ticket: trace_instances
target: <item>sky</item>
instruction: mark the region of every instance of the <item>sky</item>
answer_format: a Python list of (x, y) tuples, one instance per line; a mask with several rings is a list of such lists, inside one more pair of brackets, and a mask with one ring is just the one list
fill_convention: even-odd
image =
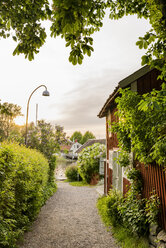
[(40, 50), (40, 53), (36, 55), (34, 61), (28, 61), (23, 55), (13, 56), (12, 53), (16, 45), (14, 41), (9, 38), (0, 40), (0, 97), (2, 103), (7, 102), (19, 105), (22, 109), (23, 116), (16, 119), (16, 124), (25, 124), (27, 101), (32, 91), (37, 87), (44, 84), (50, 93), (50, 97), (43, 97), (42, 94), (44, 87), (39, 88), (33, 95), (30, 101), (29, 110), (29, 122), (36, 120), (36, 104), (38, 104), (38, 120), (44, 119), (45, 121), (63, 126), (66, 133), (70, 136), (75, 131), (80, 131), (83, 133), (88, 130), (94, 133), (97, 138), (105, 138), (105, 118), (99, 119), (97, 116), (102, 107), (109, 96), (117, 85), (119, 81), (131, 74), (141, 67), (141, 57), (145, 51), (138, 48), (135, 44), (139, 37), (144, 35), (150, 28), (149, 22), (143, 19), (137, 19), (136, 16), (129, 16), (117, 21), (113, 21), (106, 17), (103, 26), (100, 31), (93, 35), (94, 41), (94, 51), (90, 57), (85, 57), (82, 65), (73, 66), (68, 60), (70, 49), (65, 47), (65, 42), (60, 38), (50, 38), (48, 25), (46, 24), (48, 36), (46, 42)]

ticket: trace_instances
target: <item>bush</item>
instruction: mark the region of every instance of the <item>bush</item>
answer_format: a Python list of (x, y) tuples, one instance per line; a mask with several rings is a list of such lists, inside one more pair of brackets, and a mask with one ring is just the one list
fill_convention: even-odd
[(128, 195), (126, 199), (125, 197), (123, 202), (119, 207), (119, 212), (123, 222), (123, 225), (131, 231), (131, 233), (136, 234), (140, 236), (147, 234), (148, 228), (148, 224), (146, 219), (145, 208), (145, 203), (144, 199), (137, 199), (135, 196), (134, 198), (132, 194), (129, 190)]
[(105, 157), (105, 154), (106, 150), (105, 145), (102, 145), (98, 143), (96, 143), (84, 149), (83, 150), (79, 155), (77, 164), (79, 169), (79, 172), (84, 181), (88, 182), (86, 183), (90, 183), (90, 182), (93, 177), (94, 176), (99, 174), (99, 162), (101, 157)]
[(66, 176), (68, 180), (73, 181), (77, 181), (78, 177), (78, 167), (75, 165), (71, 165), (67, 167), (65, 173)]
[(23, 232), (27, 227), (34, 219), (38, 213), (41, 207), (45, 202), (48, 197), (53, 190), (53, 186), (51, 189), (48, 183), (49, 175), (49, 167), (48, 162), (43, 155), (35, 150), (29, 149), (19, 145), (15, 144), (2, 143), (0, 147), (0, 247), (9, 248), (7, 247), (13, 248), (19, 235), (23, 233)]
[(118, 208), (122, 201), (122, 195), (118, 192), (114, 190), (110, 190), (109, 193), (108, 197), (106, 199), (107, 212), (108, 216), (110, 219), (112, 226), (116, 226), (116, 225), (121, 223), (122, 222), (121, 217), (119, 213), (119, 212)]
[[(99, 198), (97, 202), (97, 207), (103, 221), (107, 227), (112, 227), (111, 230), (113, 234), (113, 235), (121, 246), (121, 247), (126, 248), (130, 247), (131, 248), (149, 248), (148, 241), (145, 237), (141, 237), (141, 238), (136, 235), (133, 235), (133, 234), (127, 226), (127, 228), (123, 226), (121, 222), (119, 224), (119, 216), (116, 214), (118, 213), (117, 206), (119, 201), (115, 201), (120, 197), (121, 200), (121, 196), (114, 191), (109, 191), (109, 196), (105, 197)], [(116, 223), (116, 217), (118, 217), (117, 221)], [(113, 209), (111, 209), (111, 206), (113, 206)], [(115, 217), (112, 216), (115, 214)]]

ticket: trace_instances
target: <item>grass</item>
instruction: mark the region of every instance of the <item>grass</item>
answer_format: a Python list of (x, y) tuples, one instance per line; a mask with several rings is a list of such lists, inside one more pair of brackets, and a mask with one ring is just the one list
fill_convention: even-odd
[(62, 182), (70, 182), (68, 183), (72, 186), (74, 186), (78, 187), (85, 186), (93, 187), (93, 185), (91, 185), (83, 181), (71, 181), (68, 179), (66, 179)]
[(91, 186), (89, 184), (83, 181), (76, 181), (74, 182), (70, 182), (70, 185), (73, 186), (81, 187), (82, 186)]
[(144, 237), (140, 237), (132, 235), (128, 229), (121, 225), (113, 226), (112, 225), (111, 218), (108, 213), (107, 206), (106, 201), (107, 203), (107, 198), (105, 197), (101, 197), (103, 198), (99, 198), (97, 204), (98, 211), (104, 223), (108, 228), (109, 231), (111, 228), (111, 231), (118, 244), (120, 244), (122, 248), (148, 248), (149, 246), (147, 239)]

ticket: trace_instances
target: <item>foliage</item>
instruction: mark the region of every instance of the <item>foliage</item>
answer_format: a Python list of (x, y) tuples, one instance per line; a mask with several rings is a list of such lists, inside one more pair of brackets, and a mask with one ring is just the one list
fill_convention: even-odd
[(138, 235), (133, 235), (128, 229), (122, 226), (119, 225), (113, 228), (113, 234), (115, 238), (121, 245), (121, 247), (126, 248), (130, 247), (131, 248), (149, 248), (149, 243), (147, 238), (143, 236), (141, 237), (136, 236)]
[(132, 161), (131, 162), (131, 157), (130, 153), (127, 152), (122, 150), (119, 154), (117, 159), (117, 163), (122, 167), (126, 167), (130, 165)]
[(83, 134), (79, 131), (75, 131), (72, 135), (70, 139), (72, 141), (78, 140), (76, 141), (80, 143), (80, 144), (84, 144), (87, 140), (91, 139), (95, 139), (95, 137), (93, 133), (89, 131), (86, 131), (84, 135), (81, 135)]
[(60, 150), (60, 145), (67, 142), (66, 135), (64, 132), (62, 127), (56, 125), (54, 128), (50, 123), (48, 123), (43, 120), (39, 121), (38, 120), (38, 124), (36, 127), (32, 122), (30, 125), (28, 129), (28, 136), (27, 145), (32, 148), (34, 148), (42, 152), (49, 160), (52, 155), (53, 154)]
[(32, 122), (30, 125), (28, 129), (28, 133), (27, 146), (34, 148), (40, 151), (48, 159), (49, 163), (50, 170), (49, 175), (50, 175), (50, 179), (49, 181), (53, 183), (54, 181), (54, 172), (56, 164), (56, 159), (55, 155), (60, 149), (60, 145), (68, 142), (66, 137), (66, 133), (63, 131), (63, 127), (57, 125), (53, 127), (50, 123), (48, 123), (43, 120), (39, 121), (38, 120), (38, 124), (36, 127)]
[(127, 178), (130, 180), (131, 184), (131, 189), (133, 192), (133, 193), (137, 195), (138, 194), (141, 192), (143, 187), (141, 186), (143, 186), (142, 183), (142, 178), (141, 173), (138, 169), (132, 168), (133, 169), (129, 169), (127, 172)]
[(112, 225), (108, 209), (107, 202), (107, 197), (104, 196), (99, 198), (98, 197), (97, 204), (98, 211), (101, 216), (102, 220), (108, 228), (110, 226)]
[(71, 48), (69, 59), (74, 65), (78, 63), (81, 64), (85, 54), (90, 55), (93, 50), (93, 40), (92, 36), (94, 32), (99, 31), (103, 24), (103, 20), (107, 7), (110, 11), (110, 19), (116, 20), (121, 18), (125, 15), (132, 15), (136, 14), (138, 18), (144, 18), (148, 19), (151, 25), (150, 31), (145, 34), (144, 37), (140, 37), (136, 44), (141, 49), (143, 48), (148, 50), (142, 58), (142, 64), (149, 64), (162, 71), (162, 76), (165, 77), (166, 69), (165, 53), (166, 49), (166, 13), (165, 0), (130, 0), (126, 1), (118, 0), (93, 0), (81, 1), (56, 0), (50, 1), (46, 0), (32, 1), (26, 1), (20, 2), (19, 0), (11, 1), (4, 0), (0, 2), (0, 11), (1, 15), (0, 22), (0, 36), (4, 38), (11, 36), (18, 44), (12, 55), (23, 53), (30, 60), (34, 59), (34, 54), (39, 52), (40, 47), (45, 43), (46, 37), (46, 32), (43, 23), (44, 20), (49, 20), (51, 23), (51, 36), (56, 37), (60, 35), (66, 42), (66, 47), (70, 46)]
[(45, 202), (46, 200), (55, 189), (55, 184), (53, 189), (49, 184), (49, 166), (47, 161), (42, 154), (34, 150), (26, 148), (15, 143), (10, 144), (8, 143), (1, 143), (0, 150), (0, 221), (0, 246), (6, 248), (11, 248), (15, 247), (16, 240), (23, 232), (38, 213), (41, 207)]
[(20, 137), (19, 131), (15, 124), (14, 125), (14, 120), (17, 116), (21, 116), (21, 107), (15, 104), (10, 103), (6, 102), (0, 104), (0, 141), (2, 141), (8, 139), (12, 139), (14, 135), (15, 136), (17, 136), (14, 138)]
[(160, 208), (160, 203), (159, 198), (156, 194), (152, 194), (150, 198), (148, 198), (150, 199), (146, 201), (145, 209), (147, 221), (150, 224), (157, 224), (158, 222), (158, 214), (160, 209), (159, 206)]
[(122, 201), (122, 195), (118, 192), (114, 190), (110, 190), (106, 201), (107, 209), (108, 214), (107, 212), (107, 214), (111, 222), (111, 225), (114, 226), (115, 226), (121, 223), (121, 220), (119, 212), (118, 207), (121, 203)]
[(77, 140), (78, 143), (81, 143), (82, 135), (80, 131), (75, 131), (70, 138), (71, 141), (74, 142)]
[(86, 131), (84, 135), (82, 137), (81, 144), (83, 144), (90, 139), (95, 139), (95, 137), (92, 132), (88, 131)]
[(128, 89), (120, 89), (121, 97), (117, 97), (117, 102), (119, 121), (118, 123), (114, 123), (113, 127), (113, 131), (117, 133), (119, 143), (119, 147), (125, 152), (134, 152), (136, 159), (146, 164), (154, 162), (161, 165), (166, 165), (166, 101), (166, 84), (163, 83), (161, 91), (154, 90), (151, 92), (142, 96)]
[(130, 231), (134, 234), (141, 236), (147, 233), (148, 229), (148, 225), (146, 220), (145, 205), (145, 200), (141, 199), (142, 181), (141, 175), (140, 171), (134, 168), (133, 168), (128, 171), (127, 176), (130, 181), (131, 181), (131, 185), (129, 190), (124, 198), (122, 203), (120, 204), (118, 209), (121, 217), (123, 221), (123, 225), (129, 227)]
[(99, 203), (99, 208), (101, 209), (103, 208), (104, 213), (102, 213), (104, 222), (106, 222), (110, 227), (110, 225), (114, 227), (121, 225), (131, 233), (129, 234), (137, 235), (140, 237), (146, 235), (150, 224), (154, 224), (157, 221), (159, 209), (159, 200), (156, 195), (152, 195), (149, 200), (141, 199), (142, 182), (141, 175), (140, 171), (133, 168), (129, 170), (127, 176), (131, 183), (130, 189), (124, 197), (116, 191), (111, 189), (108, 195), (103, 202)]
[[(120, 243), (121, 247), (126, 248), (130, 247), (131, 248), (148, 248), (149, 246), (148, 242), (146, 239), (146, 238), (136, 236), (131, 233), (129, 229), (125, 227), (121, 224), (115, 223), (113, 219), (110, 217), (112, 217), (108, 209), (108, 200), (107, 199), (111, 196), (106, 196), (108, 197), (103, 197), (98, 199), (97, 203), (97, 207), (103, 221), (106, 226), (109, 227), (111, 226), (111, 231), (116, 240)], [(113, 200), (113, 204), (115, 204), (114, 201)], [(116, 204), (116, 205), (118, 205), (118, 201)], [(112, 208), (110, 207), (109, 207), (110, 210)], [(113, 224), (112, 221), (112, 219), (113, 220)], [(119, 220), (119, 215), (118, 218)]]
[(71, 165), (67, 167), (65, 171), (65, 174), (68, 180), (73, 181), (77, 181), (78, 177), (78, 167), (75, 165)]
[(148, 226), (146, 220), (146, 216), (144, 208), (145, 204), (144, 199), (140, 199), (135, 196), (132, 191), (129, 191), (126, 198), (124, 198), (123, 205), (122, 203), (119, 207), (119, 212), (121, 217), (123, 221), (123, 225), (129, 228), (132, 233), (141, 236), (147, 233), (148, 229)]
[(106, 150), (105, 145), (100, 145), (102, 144), (95, 143), (93, 145), (83, 149), (81, 153), (78, 156), (78, 160), (77, 162), (79, 173), (85, 182), (90, 183), (91, 180), (94, 175), (99, 174), (99, 161), (101, 157), (105, 157), (105, 154)]

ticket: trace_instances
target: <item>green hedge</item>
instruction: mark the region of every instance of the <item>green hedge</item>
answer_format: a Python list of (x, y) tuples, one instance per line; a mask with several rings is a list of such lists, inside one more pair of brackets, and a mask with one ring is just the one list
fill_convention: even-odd
[(54, 188), (50, 188), (49, 177), (49, 165), (47, 160), (42, 154), (37, 151), (15, 144), (2, 143), (0, 146), (0, 247), (6, 248), (8, 247), (13, 248), (18, 238), (26, 229), (29, 224), (33, 221), (35, 217), (53, 189)]
[(78, 179), (78, 167), (75, 165), (71, 165), (67, 167), (65, 173), (66, 176), (68, 180), (73, 181), (77, 181)]

